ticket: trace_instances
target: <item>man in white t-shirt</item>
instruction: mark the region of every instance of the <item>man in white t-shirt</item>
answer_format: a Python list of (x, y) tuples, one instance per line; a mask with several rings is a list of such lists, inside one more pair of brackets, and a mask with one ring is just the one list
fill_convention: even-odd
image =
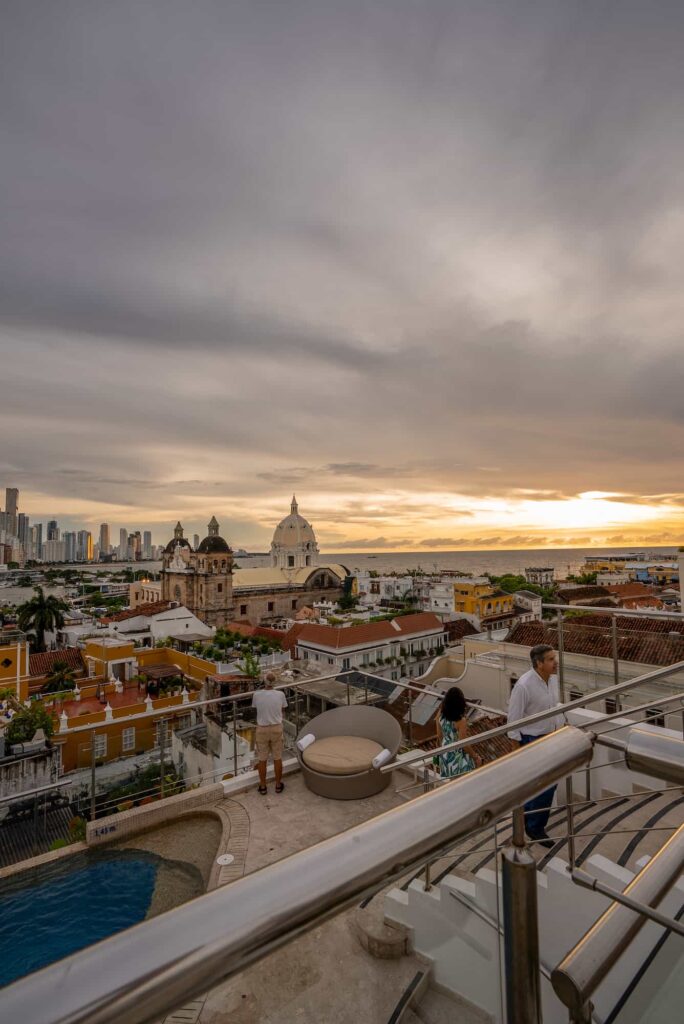
[(274, 674), (269, 672), (265, 677), (264, 688), (254, 693), (252, 703), (257, 713), (256, 739), (255, 743), (258, 761), (259, 783), (258, 792), (264, 796), (267, 792), (267, 767), (269, 751), (273, 756), (276, 793), (281, 793), (285, 787), (282, 781), (282, 763), (283, 735), (282, 712), (288, 706), (284, 693), (280, 690), (273, 690)]

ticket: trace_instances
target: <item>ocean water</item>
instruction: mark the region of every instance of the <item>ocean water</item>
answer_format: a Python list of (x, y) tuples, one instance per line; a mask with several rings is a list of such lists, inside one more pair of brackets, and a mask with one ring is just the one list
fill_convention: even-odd
[(426, 572), (442, 569), (457, 570), (465, 573), (502, 575), (507, 572), (522, 573), (526, 567), (553, 567), (558, 578), (581, 571), (586, 555), (645, 552), (657, 554), (659, 558), (668, 559), (676, 557), (677, 549), (672, 547), (623, 548), (607, 548), (465, 551), (441, 552), (396, 552), (360, 553), (346, 552), (335, 554), (326, 553), (321, 556), (321, 561), (342, 563), (352, 571), (368, 569), (383, 573), (395, 571), (400, 572), (418, 568)]
[[(651, 547), (645, 548), (631, 547), (609, 548), (605, 547), (557, 549), (430, 552), (321, 552), (321, 561), (345, 565), (352, 573), (359, 570), (375, 570), (381, 573), (395, 572), (399, 573), (418, 568), (426, 572), (436, 571), (441, 569), (456, 570), (466, 573), (502, 575), (507, 572), (522, 573), (527, 566), (553, 567), (557, 578), (581, 571), (586, 555), (646, 552), (668, 561), (677, 557), (677, 547)], [(32, 597), (32, 588), (0, 588), (0, 604), (18, 604)], [(262, 554), (235, 560), (237, 567), (254, 568), (270, 565), (270, 555)], [(76, 566), (79, 570), (94, 573), (124, 567), (124, 562), (116, 565)], [(125, 564), (137, 571), (145, 569), (156, 574), (161, 568), (161, 562)], [(53, 587), (49, 592), (59, 596), (63, 595), (63, 587)]]

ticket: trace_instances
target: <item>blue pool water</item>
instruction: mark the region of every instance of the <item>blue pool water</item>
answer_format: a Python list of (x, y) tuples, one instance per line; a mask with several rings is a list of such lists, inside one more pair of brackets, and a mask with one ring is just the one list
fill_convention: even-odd
[(69, 863), (38, 870), (31, 878), (5, 884), (0, 891), (0, 986), (14, 980), (143, 920), (150, 906), (160, 859), (150, 854), (123, 852), (118, 853), (90, 854), (68, 858)]

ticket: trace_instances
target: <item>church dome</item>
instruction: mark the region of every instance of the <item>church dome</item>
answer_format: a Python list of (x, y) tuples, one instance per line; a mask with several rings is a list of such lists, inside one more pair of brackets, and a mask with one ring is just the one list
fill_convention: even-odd
[(298, 506), (295, 498), (293, 495), (290, 514), (279, 523), (274, 532), (272, 544), (281, 548), (299, 548), (303, 545), (309, 544), (316, 548), (316, 538), (312, 527), (298, 512)]
[(202, 541), (197, 549), (199, 553), (208, 554), (232, 554), (231, 549), (227, 542), (219, 534), (219, 525), (215, 517), (213, 517), (208, 525), (208, 536)]
[(177, 545), (187, 548), (191, 550), (191, 546), (188, 540), (183, 537), (183, 528), (180, 522), (178, 522), (174, 530), (174, 535), (173, 539), (169, 541), (164, 550), (165, 554), (173, 554), (174, 551)]

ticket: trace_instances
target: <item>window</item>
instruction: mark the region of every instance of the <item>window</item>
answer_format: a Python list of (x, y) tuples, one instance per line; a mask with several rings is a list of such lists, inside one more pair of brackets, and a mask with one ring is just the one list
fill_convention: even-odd
[(107, 752), (107, 738), (106, 734), (96, 734), (94, 737), (94, 754), (96, 759), (105, 757)]
[(274, 603), (273, 601), (269, 601), (268, 604), (268, 611), (271, 612), (274, 610)]
[(292, 610), (296, 610), (297, 606), (297, 599), (293, 599), (291, 603), (291, 606)]
[(164, 729), (163, 735), (164, 743), (167, 744), (171, 734), (170, 722), (167, 721), (163, 722), (155, 722), (155, 745), (159, 747), (161, 740), (161, 729)]
[(344, 672), (350, 670), (350, 658), (346, 657), (347, 658), (343, 658), (342, 668)]
[[(620, 710), (617, 698), (605, 698), (605, 708), (606, 714), (613, 714)], [(578, 693), (578, 697), (582, 695)]]
[(645, 714), (647, 723), (656, 726), (663, 728), (665, 727), (665, 716), (659, 708), (647, 708)]
[(241, 606), (240, 604), (240, 615), (245, 616), (243, 615), (247, 615), (247, 606), (246, 604), (242, 604)]
[(295, 559), (293, 555), (289, 555), (288, 558), (288, 567), (294, 567), (295, 563)]
[(222, 583), (218, 583), (217, 586), (217, 590), (219, 593), (222, 592), (223, 588), (223, 584)]
[(334, 661), (333, 657), (328, 657), (328, 663), (329, 665), (333, 665)]
[(582, 692), (578, 690), (574, 689), (570, 689), (569, 694), (569, 700), (572, 701), (582, 698)]
[(122, 732), (122, 751), (131, 751), (135, 749), (135, 727), (124, 728)]

